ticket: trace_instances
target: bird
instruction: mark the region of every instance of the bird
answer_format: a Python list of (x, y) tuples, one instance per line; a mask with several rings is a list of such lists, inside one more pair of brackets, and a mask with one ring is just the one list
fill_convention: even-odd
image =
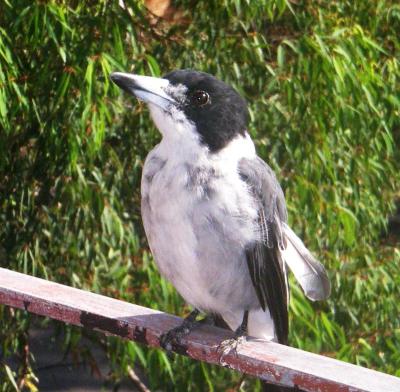
[(189, 69), (178, 69), (161, 77), (145, 76), (117, 71), (110, 75), (111, 80), (122, 89), (147, 104), (151, 118), (161, 135), (161, 140), (147, 155), (143, 168), (141, 184), (141, 211), (144, 228), (152, 254), (162, 276), (170, 282), (193, 310), (181, 325), (163, 337), (166, 346), (190, 331), (200, 313), (211, 315), (235, 332), (235, 337), (246, 335), (287, 344), (289, 331), (288, 312), (289, 295), (288, 270), (291, 270), (307, 297), (313, 301), (326, 299), (330, 293), (330, 283), (324, 266), (311, 254), (302, 241), (289, 226), (284, 193), (273, 170), (258, 155), (248, 131), (249, 113), (247, 102), (234, 88), (208, 73)]

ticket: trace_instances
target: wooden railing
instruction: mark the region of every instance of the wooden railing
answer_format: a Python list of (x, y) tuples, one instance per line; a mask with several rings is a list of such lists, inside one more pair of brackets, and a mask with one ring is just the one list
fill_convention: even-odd
[[(400, 392), (400, 378), (339, 361), (334, 359), (318, 355), (264, 340), (249, 338), (238, 346), (236, 353), (228, 353), (221, 358), (221, 353), (218, 347), (222, 341), (233, 336), (228, 331), (206, 325), (202, 325), (184, 338), (180, 344), (173, 347), (174, 352), (202, 361), (227, 367), (265, 380), (269, 383), (298, 388), (302, 391), (317, 391), (326, 392), (345, 391)], [(148, 346), (159, 347), (160, 335), (181, 323), (182, 319), (162, 312), (30, 276), (0, 268), (0, 303), (71, 324), (132, 340)]]

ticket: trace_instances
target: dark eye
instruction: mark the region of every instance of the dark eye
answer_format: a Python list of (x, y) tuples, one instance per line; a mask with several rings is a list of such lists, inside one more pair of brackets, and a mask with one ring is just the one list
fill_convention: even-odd
[(190, 103), (196, 106), (202, 106), (206, 104), (210, 101), (210, 99), (209, 94), (204, 91), (198, 90), (194, 92), (193, 92), (190, 97)]

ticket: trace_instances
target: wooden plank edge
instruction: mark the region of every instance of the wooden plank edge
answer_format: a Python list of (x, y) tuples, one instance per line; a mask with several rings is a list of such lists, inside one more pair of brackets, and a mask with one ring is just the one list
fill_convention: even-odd
[[(270, 383), (291, 387), (295, 386), (304, 391), (339, 392), (346, 391), (393, 392), (400, 391), (400, 379), (389, 375), (271, 342), (250, 338), (239, 346), (236, 353), (230, 353), (221, 356), (218, 346), (223, 340), (233, 337), (229, 331), (209, 326), (201, 326), (171, 348), (176, 353), (213, 364), (224, 366), (262, 379)], [(0, 303), (71, 324), (132, 340), (153, 347), (159, 347), (159, 339), (161, 335), (179, 324), (183, 320), (178, 317), (118, 300), (0, 268)], [(124, 314), (120, 316), (106, 316), (107, 310), (96, 309), (95, 303), (103, 306), (103, 301), (110, 312), (114, 307)], [(291, 366), (289, 359), (300, 356), (304, 361), (302, 370), (297, 366)], [(322, 363), (322, 371), (325, 366), (333, 370), (322, 375), (315, 370), (316, 363)], [(60, 293), (62, 298), (69, 296), (74, 299), (73, 305), (59, 299)], [(370, 388), (365, 381), (365, 377), (371, 381)], [(346, 378), (346, 370), (349, 374), (352, 379)], [(307, 370), (307, 361), (311, 362)], [(356, 374), (358, 379), (354, 379), (353, 374)]]

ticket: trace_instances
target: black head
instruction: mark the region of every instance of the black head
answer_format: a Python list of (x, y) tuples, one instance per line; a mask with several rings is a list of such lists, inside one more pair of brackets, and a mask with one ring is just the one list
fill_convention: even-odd
[(202, 141), (213, 152), (217, 151), (224, 147), (232, 139), (239, 134), (244, 135), (247, 128), (249, 116), (246, 101), (233, 88), (209, 74), (202, 72), (191, 70), (177, 70), (167, 74), (163, 78), (168, 80), (172, 86), (177, 86), (181, 85), (186, 88), (181, 103), (180, 108), (188, 119), (194, 123)]
[(195, 131), (199, 136), (202, 143), (208, 147), (210, 151), (215, 152), (223, 148), (236, 136), (245, 134), (249, 116), (246, 102), (234, 89), (223, 82), (206, 73), (192, 70), (177, 70), (167, 74), (162, 78), (157, 78), (118, 72), (111, 74), (111, 78), (119, 87), (132, 94), (149, 105), (153, 120), (160, 131), (164, 136), (173, 132), (174, 124), (186, 120), (195, 125)]

